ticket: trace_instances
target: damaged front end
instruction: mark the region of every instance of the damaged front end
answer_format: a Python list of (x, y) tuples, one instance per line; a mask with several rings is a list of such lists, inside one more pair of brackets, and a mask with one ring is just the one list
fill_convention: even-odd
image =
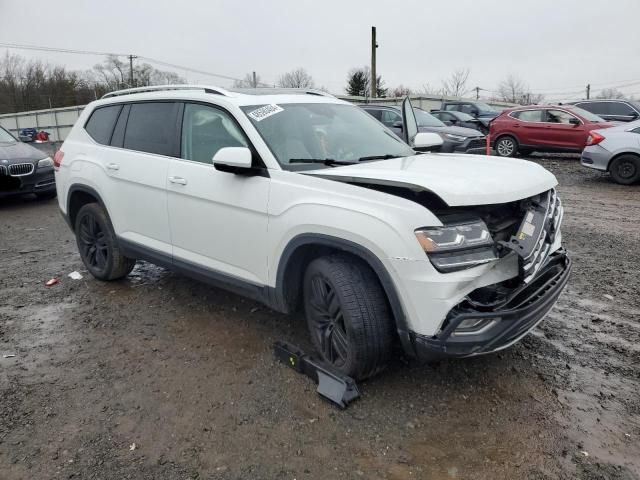
[[(518, 341), (540, 322), (552, 307), (567, 283), (572, 264), (565, 251), (560, 248), (560, 227), (563, 215), (563, 208), (554, 188), (539, 195), (508, 204), (476, 207), (459, 212), (454, 209), (444, 209), (436, 213), (444, 225), (466, 225), (460, 216), (480, 218), (487, 228), (491, 239), (465, 249), (448, 252), (426, 252), (437, 270), (443, 271), (438, 262), (441, 255), (456, 255), (458, 259), (466, 258), (473, 259), (473, 251), (483, 251), (484, 264), (510, 255), (517, 255), (518, 265), (518, 275), (505, 281), (473, 290), (449, 311), (438, 332), (431, 337), (412, 333), (411, 338), (418, 357), (424, 359), (445, 356), (468, 356), (500, 350)], [(455, 241), (462, 246), (464, 242), (456, 236)], [(471, 238), (480, 238), (475, 232)], [(467, 267), (458, 263), (463, 268), (471, 268), (474, 264)]]

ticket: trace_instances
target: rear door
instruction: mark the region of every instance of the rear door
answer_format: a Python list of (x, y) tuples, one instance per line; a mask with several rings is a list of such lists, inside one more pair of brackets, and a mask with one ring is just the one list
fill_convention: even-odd
[(167, 174), (168, 186), (168, 207), (173, 249), (174, 263), (186, 268), (193, 267), (204, 273), (224, 274), (227, 280), (235, 278), (243, 281), (263, 285), (267, 280), (267, 260), (265, 250), (262, 246), (267, 233), (267, 209), (270, 181), (268, 175), (249, 176), (219, 171), (214, 167), (212, 159), (216, 152), (224, 147), (250, 147), (249, 141), (233, 116), (224, 109), (208, 104), (185, 103), (182, 109), (179, 158), (170, 160)]
[(176, 154), (176, 125), (178, 106), (175, 102), (143, 102), (124, 105), (119, 114), (110, 142), (111, 146), (101, 159), (108, 178), (104, 200), (108, 207), (112, 222), (119, 237), (144, 246), (167, 255), (171, 255), (171, 244), (168, 221), (166, 183), (167, 171), (170, 157)]
[[(583, 121), (576, 116), (566, 111), (558, 109), (547, 109), (545, 121), (547, 132), (546, 137), (549, 146), (553, 147), (578, 151), (582, 151), (587, 142), (588, 130)], [(570, 123), (573, 119), (576, 123)]]

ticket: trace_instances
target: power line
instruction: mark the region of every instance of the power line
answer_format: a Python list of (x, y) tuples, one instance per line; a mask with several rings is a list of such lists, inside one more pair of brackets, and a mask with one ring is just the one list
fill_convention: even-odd
[[(89, 55), (106, 56), (129, 57), (130, 54), (84, 50), (68, 49), (52, 47), (31, 45), (7, 43), (0, 42), (0, 47), (14, 49), (18, 49), (39, 51)], [(167, 67), (207, 76), (242, 82), (244, 80), (239, 78), (221, 74), (209, 72), (167, 62), (149, 57), (142, 56), (138, 56), (138, 58), (160, 65)], [(258, 86), (264, 86), (268, 87), (273, 84), (260, 82)]]

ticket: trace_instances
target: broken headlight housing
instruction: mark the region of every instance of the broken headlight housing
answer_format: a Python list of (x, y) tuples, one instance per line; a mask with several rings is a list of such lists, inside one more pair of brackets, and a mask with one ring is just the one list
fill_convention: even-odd
[(494, 242), (486, 225), (483, 220), (474, 220), (461, 223), (449, 224), (439, 227), (422, 228), (415, 231), (416, 238), (428, 256), (431, 262), (438, 271), (445, 273), (462, 270), (492, 262), (498, 259), (496, 254)]

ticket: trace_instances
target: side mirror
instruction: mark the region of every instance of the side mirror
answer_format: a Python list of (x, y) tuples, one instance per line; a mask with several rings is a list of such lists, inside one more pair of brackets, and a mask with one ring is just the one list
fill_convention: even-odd
[(236, 173), (236, 170), (249, 169), (252, 167), (252, 154), (249, 148), (243, 147), (224, 147), (217, 151), (212, 160), (215, 168), (222, 171), (226, 171)]
[(573, 125), (579, 125), (582, 123), (577, 118), (573, 117), (572, 116), (569, 120), (569, 123)]
[(431, 147), (440, 147), (443, 142), (442, 137), (436, 133), (430, 132), (421, 132), (416, 134), (413, 147), (416, 149), (427, 149)]
[(394, 122), (393, 121), (392, 127), (400, 130), (401, 132), (403, 129), (403, 122), (399, 120)]

